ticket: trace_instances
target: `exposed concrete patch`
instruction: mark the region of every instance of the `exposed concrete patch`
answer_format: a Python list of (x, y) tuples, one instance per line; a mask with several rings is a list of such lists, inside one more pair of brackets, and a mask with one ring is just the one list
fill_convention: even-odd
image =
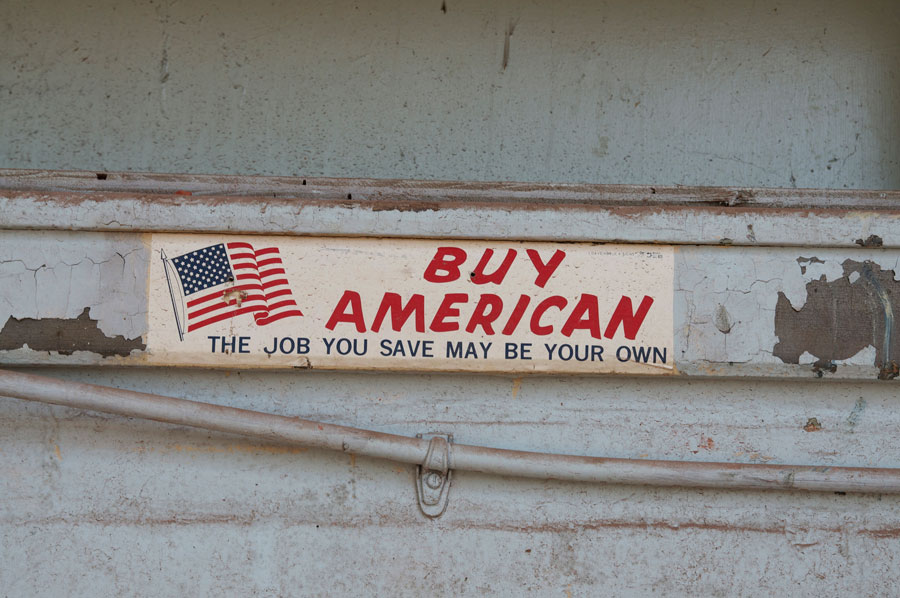
[(896, 361), (900, 355), (900, 331), (893, 312), (893, 302), (900, 297), (900, 286), (894, 278), (894, 270), (884, 270), (872, 261), (860, 262), (848, 259), (842, 262), (843, 275), (836, 280), (829, 281), (826, 276), (806, 283), (806, 303), (799, 308), (794, 307), (784, 292), (778, 292), (775, 317), (775, 332), (780, 340), (773, 348), (773, 355), (788, 363), (803, 364), (802, 357), (810, 355), (816, 358), (815, 365), (821, 368), (830, 366), (840, 360), (848, 360), (858, 354), (869, 357), (872, 353), (864, 351), (871, 346), (875, 348), (874, 365), (882, 370), (878, 378), (888, 379), (896, 376)]
[(0, 332), (0, 351), (8, 351), (27, 347), (35, 351), (50, 351), (69, 356), (76, 351), (89, 351), (106, 357), (115, 356), (127, 356), (134, 350), (143, 350), (147, 347), (142, 338), (127, 339), (123, 336), (107, 336), (99, 329), (97, 320), (90, 318), (90, 308), (85, 307), (81, 314), (75, 319), (51, 318), (38, 319), (30, 318), (19, 319), (10, 316)]

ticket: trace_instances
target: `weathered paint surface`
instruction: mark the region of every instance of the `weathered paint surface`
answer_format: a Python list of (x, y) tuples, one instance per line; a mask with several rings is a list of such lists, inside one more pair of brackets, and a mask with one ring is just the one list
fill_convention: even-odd
[[(898, 497), (668, 490), (517, 480), (470, 474), (456, 474), (448, 512), (432, 523), (418, 514), (413, 487), (414, 468), (327, 452), (294, 450), (196, 430), (3, 400), (0, 412), (5, 563), (0, 580), (11, 595), (30, 594), (32, 589), (65, 587), (80, 595), (100, 587), (122, 594), (152, 577), (154, 595), (198, 587), (211, 593), (331, 595), (353, 590), (366, 594), (521, 595), (523, 587), (542, 594), (596, 595), (599, 585), (611, 593), (709, 594), (760, 593), (884, 595), (900, 581), (900, 501)], [(95, 371), (56, 368), (43, 373), (255, 409), (401, 433), (452, 431), (457, 441), (514, 448), (641, 458), (898, 466), (900, 450), (892, 439), (900, 422), (893, 386), (875, 383), (643, 380), (558, 377), (513, 378), (489, 376), (367, 374), (179, 371), (110, 369)], [(822, 423), (816, 433), (803, 430), (810, 416)]]
[[(678, 374), (691, 376), (818, 377), (861, 379), (891, 378), (900, 336), (893, 313), (893, 291), (900, 269), (898, 251), (879, 248), (836, 249), (822, 248), (752, 248), (680, 246), (674, 254), (674, 318), (675, 368)], [(8, 364), (88, 363), (146, 365), (147, 320), (150, 250), (147, 240), (139, 235), (100, 233), (60, 233), (52, 245), (45, 242), (50, 232), (8, 231), (0, 239), (0, 323), (0, 362)], [(19, 331), (24, 320), (46, 339), (69, 339), (54, 350), (52, 340), (33, 348)], [(94, 324), (82, 321), (85, 307), (103, 338), (97, 345), (94, 336), (73, 336), (71, 332)], [(206, 363), (216, 367), (236, 367), (233, 356), (222, 356), (222, 361)], [(166, 286), (160, 282), (153, 291), (168, 302)]]
[(51, 362), (89, 363), (143, 351), (147, 325), (146, 286), (149, 253), (140, 235), (128, 234), (83, 235), (75, 233), (2, 231), (0, 237), (0, 344), (5, 363), (29, 363), (41, 354)]
[[(885, 317), (892, 298), (888, 293), (882, 302), (879, 289), (891, 289), (899, 277), (897, 252), (867, 249), (852, 252), (830, 249), (714, 249), (682, 247), (676, 257), (676, 342), (679, 370), (686, 375), (732, 375), (753, 376), (782, 375), (789, 372), (802, 376), (868, 378), (882, 377), (885, 322), (892, 336), (897, 323)], [(837, 289), (846, 289), (838, 301), (822, 301), (820, 289), (827, 289), (833, 299)], [(847, 335), (853, 335), (855, 344), (847, 342)]]
[(98, 3), (77, 12), (62, 9), (57, 0), (2, 4), (0, 22), (6, 24), (0, 55), (4, 100), (0, 106), (0, 164), (13, 167), (460, 180), (507, 180), (881, 189), (900, 187), (897, 78), (900, 53), (896, 34), (899, 18), (896, 0), (868, 0), (862, 4), (813, 0), (762, 4), (655, 0), (640, 11), (628, 2), (479, 2), (471, 0), (394, 1), (376, 6), (341, 4), (326, 7), (312, 0), (257, 7), (232, 0), (222, 3)]
[[(878, 189), (900, 187), (897, 5), (895, 1), (769, 3), (675, 2), (538, 3), (388, 2), (373, 4), (99, 2), (78, 7), (42, 0), (0, 3), (0, 167), (81, 168), (100, 174), (118, 170), (432, 179), (639, 183), (651, 204), (656, 186), (705, 185)], [(885, 596), (897, 591), (900, 551), (897, 497), (684, 491), (574, 485), (459, 475), (446, 516), (429, 523), (416, 512), (411, 468), (313, 451), (297, 453), (223, 436), (4, 400), (0, 400), (0, 585), (8, 596), (111, 595), (598, 595)], [(125, 233), (137, 226), (184, 227), (241, 232), (506, 238), (808, 245), (771, 253), (681, 248), (676, 299), (680, 370), (691, 375), (805, 375), (804, 381), (358, 374), (111, 368), (45, 369), (52, 375), (403, 433), (447, 431), (462, 441), (514, 448), (632, 457), (898, 466), (896, 382), (877, 381), (876, 345), (817, 377), (811, 353), (790, 365), (773, 356), (778, 293), (803, 311), (812, 281), (839, 282), (847, 259), (896, 272), (897, 218), (867, 208), (841, 216), (793, 213), (769, 218), (741, 205), (684, 209), (678, 217), (569, 209), (507, 214), (503, 207), (447, 208), (448, 196), (399, 197), (390, 210), (359, 208), (360, 189), (347, 189), (336, 208), (262, 201), (197, 208), (197, 187), (169, 181), (170, 203), (154, 207), (133, 197), (57, 208), (47, 194), (0, 205), (0, 243), (12, 237), (8, 229), (54, 227), (46, 237), (22, 237), (0, 286), (21, 291), (0, 299), (0, 325), (10, 318), (78, 318), (86, 306), (103, 335), (136, 340), (146, 331), (140, 250), (137, 236), (62, 234), (64, 228)], [(44, 353), (42, 364), (95, 364), (122, 360), (77, 350), (71, 357)], [(877, 234), (886, 249), (857, 246)], [(797, 257), (822, 259), (801, 273)], [(15, 357), (30, 363), (35, 352), (19, 348)]]
[(120, 173), (46, 173), (30, 171), (0, 171), (0, 227), (12, 229), (48, 229), (101, 231), (210, 232), (227, 231), (231, 233), (488, 239), (764, 246), (900, 247), (898, 231), (900, 191), (844, 192), (814, 189), (799, 190), (586, 185), (535, 185), (507, 183), (302, 179), (173, 175), (127, 175)]
[[(880, 378), (892, 378), (897, 376), (900, 341), (900, 323), (894, 319), (894, 302), (900, 295), (897, 291), (898, 283), (893, 270), (884, 270), (873, 262), (859, 262), (848, 259), (842, 263), (843, 270), (840, 278), (829, 282), (826, 277), (806, 283), (807, 301), (798, 311), (784, 293), (779, 293), (775, 317), (775, 331), (780, 340), (774, 347), (773, 355), (787, 363), (800, 363), (801, 356), (810, 355), (816, 357), (815, 367), (832, 370), (836, 368), (835, 362), (849, 359), (868, 349), (875, 353), (874, 364), (881, 369)], [(814, 257), (810, 262), (825, 264)], [(802, 268), (803, 258), (797, 258)]]

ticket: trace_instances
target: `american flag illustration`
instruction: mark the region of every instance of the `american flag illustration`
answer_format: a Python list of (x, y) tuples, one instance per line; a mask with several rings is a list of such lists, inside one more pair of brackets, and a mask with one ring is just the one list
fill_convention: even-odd
[[(254, 249), (252, 244), (244, 242), (230, 242), (213, 245), (169, 259), (162, 254), (180, 336), (220, 321), (244, 314), (252, 314), (257, 325), (266, 325), (284, 318), (303, 315), (293, 298), (277, 246)], [(180, 295), (180, 306), (175, 292)], [(178, 285), (172, 285), (172, 279), (177, 281)], [(174, 276), (170, 277), (170, 270), (174, 270)]]

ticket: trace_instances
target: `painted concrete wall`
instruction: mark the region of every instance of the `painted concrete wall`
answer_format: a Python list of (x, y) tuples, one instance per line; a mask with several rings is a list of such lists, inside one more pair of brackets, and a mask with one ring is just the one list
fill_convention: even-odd
[[(0, 579), (7, 595), (176, 595), (307, 596), (362, 595), (523, 596), (668, 595), (889, 596), (900, 582), (899, 502), (896, 497), (766, 492), (726, 492), (567, 484), (459, 474), (454, 479), (448, 511), (437, 521), (428, 521), (416, 510), (413, 468), (327, 452), (303, 451), (200, 431), (4, 400), (2, 406), (3, 567)], [(808, 462), (898, 467), (896, 386), (767, 382), (703, 382), (583, 378), (513, 379), (483, 376), (281, 373), (35, 370), (73, 380), (89, 381), (406, 434), (430, 430), (452, 430), (457, 441), (515, 448), (616, 456), (752, 462)], [(811, 415), (825, 428), (812, 434), (801, 429)]]
[(895, 188), (900, 184), (900, 45), (897, 34), (900, 9), (895, 1), (699, 2), (532, 2), (427, 1), (222, 3), (108, 0), (79, 5), (61, 2), (8, 0), (0, 5), (0, 163), (8, 167), (323, 176), (799, 187)]
[[(637, 9), (630, 3), (461, 4), (422, 3), (245, 5), (4, 2), (0, 7), (0, 166), (420, 178), (888, 188), (900, 186), (900, 45), (897, 3), (656, 3)], [(4, 400), (0, 402), (0, 587), (5, 595), (439, 595), (728, 595), (886, 595), (900, 582), (897, 497), (662, 490), (513, 480), (458, 474), (446, 516), (429, 523), (416, 510), (412, 468), (314, 451), (300, 451), (209, 433)], [(40, 373), (400, 433), (450, 431), (462, 442), (502, 447), (628, 457), (900, 467), (896, 390), (891, 383), (729, 381), (554, 377), (519, 380), (500, 376), (220, 372), (69, 368)], [(92, 302), (111, 264), (86, 267), (82, 297)], [(0, 298), (29, 290), (27, 273), (8, 265), (16, 280), (0, 285)], [(810, 416), (822, 423), (820, 432), (803, 430)], [(123, 318), (121, 334), (141, 323)], [(74, 265), (86, 255), (62, 257)]]

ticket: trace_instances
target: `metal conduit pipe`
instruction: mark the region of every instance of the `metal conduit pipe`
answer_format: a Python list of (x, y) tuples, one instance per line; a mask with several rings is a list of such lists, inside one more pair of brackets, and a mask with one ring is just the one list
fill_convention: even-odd
[[(590, 457), (509, 450), (457, 444), (450, 446), (450, 469), (520, 477), (602, 483), (734, 489), (798, 489), (814, 491), (873, 493), (900, 493), (900, 469), (645, 460)], [(15, 398), (243, 435), (270, 441), (331, 450), (419, 465), (425, 462), (430, 440), (384, 433), (241, 409), (83, 383), (68, 382), (36, 375), (0, 370), (0, 395)]]

